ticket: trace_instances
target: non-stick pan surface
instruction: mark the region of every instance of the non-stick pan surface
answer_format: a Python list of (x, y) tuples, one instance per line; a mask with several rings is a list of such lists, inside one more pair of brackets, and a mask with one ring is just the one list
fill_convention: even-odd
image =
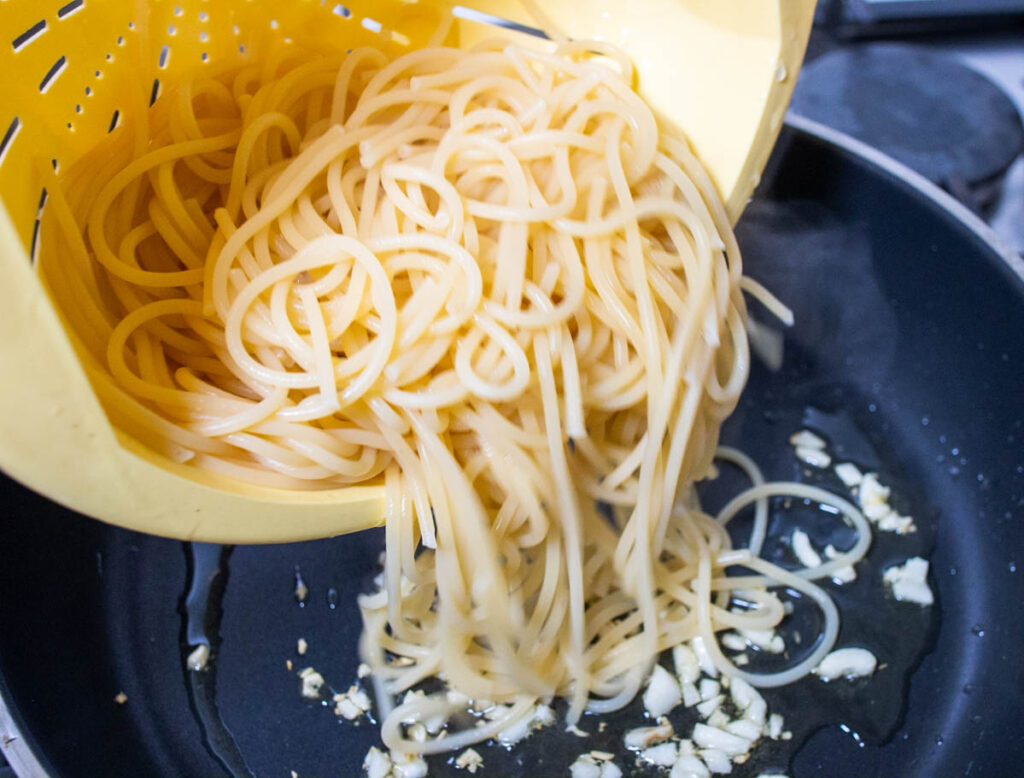
[[(771, 478), (806, 477), (787, 450), (786, 437), (806, 423), (825, 433), (844, 455), (880, 471), (921, 528), (915, 537), (880, 537), (856, 587), (835, 593), (847, 615), (842, 641), (868, 643), (889, 667), (849, 693), (807, 678), (779, 700), (797, 737), (786, 747), (772, 746), (735, 775), (782, 768), (792, 776), (1011, 776), (1022, 770), (1024, 663), (1024, 460), (1024, 280), (979, 227), (912, 176), (829, 132), (801, 123), (784, 131), (767, 179), (739, 228), (747, 268), (796, 310), (797, 325), (787, 333), (785, 365), (777, 374), (758, 366), (724, 437), (754, 455)], [(368, 587), (383, 540), (378, 532), (294, 545), (220, 549), (141, 536), (78, 517), (6, 480), (0, 486), (0, 691), (7, 706), (5, 729), (53, 776), (214, 776), (234, 773), (264, 776), (356, 776), (377, 728), (337, 720), (327, 707), (300, 698), (296, 670), (311, 664), (341, 691), (355, 678), (359, 621), (354, 596)], [(551, 728), (510, 754), (486, 748), (484, 776), (564, 775), (576, 754), (615, 744), (615, 724), (585, 741)], [(937, 604), (928, 612), (887, 601), (879, 579), (882, 567), (918, 552), (930, 556)], [(190, 674), (183, 668), (187, 645), (204, 635), (212, 640), (215, 662), (206, 674)], [(294, 597), (297, 569), (310, 593), (301, 608)], [(25, 750), (4, 744), (29, 773)], [(462, 774), (437, 761), (431, 774)], [(300, 636), (310, 644), (305, 657), (295, 653)]]

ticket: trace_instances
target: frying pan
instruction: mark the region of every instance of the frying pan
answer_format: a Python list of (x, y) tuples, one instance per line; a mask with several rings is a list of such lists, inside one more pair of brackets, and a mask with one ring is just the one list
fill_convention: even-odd
[[(776, 769), (793, 776), (1005, 776), (1018, 774), (1024, 759), (1021, 716), (1024, 555), (1024, 267), (969, 213), (919, 176), (853, 140), (792, 116), (739, 231), (748, 272), (769, 286), (796, 311), (797, 325), (786, 334), (785, 364), (775, 373), (756, 364), (744, 399), (723, 434), (755, 457), (771, 478), (804, 477), (786, 449), (786, 436), (806, 424), (826, 434), (840, 453), (882, 473), (920, 528), (908, 538), (879, 537), (852, 590), (833, 590), (846, 619), (839, 642), (869, 645), (887, 666), (854, 689), (804, 679), (778, 698), (795, 737), (787, 744), (772, 744), (733, 775)], [(21, 776), (289, 776), (356, 776), (377, 728), (336, 719), (328, 707), (301, 699), (295, 670), (312, 665), (343, 691), (355, 677), (359, 623), (354, 594), (368, 587), (383, 540), (378, 531), (300, 544), (235, 548), (183, 543), (142, 535), (78, 517), (9, 480), (3, 482), (0, 558), (0, 719), (5, 754)], [(584, 741), (549, 727), (510, 753), (484, 747), (484, 776), (564, 775), (576, 754), (606, 745), (622, 756), (618, 720), (601, 736), (595, 733)], [(926, 611), (884, 598), (880, 569), (919, 552), (930, 558), (937, 605)], [(203, 674), (183, 669), (191, 644), (210, 641), (214, 662)], [(464, 775), (439, 759), (430, 775)], [(304, 604), (294, 598), (297, 574), (309, 590)], [(301, 658), (295, 651), (300, 636), (310, 647)]]

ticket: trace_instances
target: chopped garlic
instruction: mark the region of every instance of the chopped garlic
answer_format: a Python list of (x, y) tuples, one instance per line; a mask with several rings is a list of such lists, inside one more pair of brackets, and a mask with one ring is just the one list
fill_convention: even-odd
[(890, 586), (894, 597), (900, 601), (910, 602), (929, 607), (934, 601), (934, 596), (927, 582), (927, 577), (929, 566), (928, 561), (920, 557), (911, 557), (901, 566), (894, 566), (887, 569), (883, 575), (884, 582)]
[(767, 704), (763, 697), (759, 696), (752, 701), (744, 713), (744, 718), (754, 722), (760, 726), (764, 724), (767, 713)]
[(601, 778), (602, 764), (593, 759), (587, 754), (583, 754), (576, 759), (570, 766), (570, 774), (571, 778)]
[[(857, 579), (857, 575), (853, 565), (846, 565), (833, 571), (831, 575), (832, 580), (838, 583), (849, 583)], [(838, 556), (841, 552), (838, 551), (830, 544), (825, 547), (824, 552), (826, 557), (831, 560)]]
[(730, 718), (723, 709), (722, 707), (717, 707), (705, 721), (705, 723), (710, 726), (725, 729), (730, 722)]
[(702, 702), (708, 700), (720, 694), (721, 692), (721, 684), (711, 679), (702, 679), (699, 686), (699, 691)]
[[(550, 706), (541, 704), (536, 706), (526, 715), (519, 720), (499, 732), (497, 738), (500, 743), (506, 747), (514, 745), (529, 736), (532, 730), (549, 725), (554, 721), (554, 713)], [(502, 713), (506, 712), (502, 709)]]
[(697, 723), (694, 728), (693, 735), (694, 743), (701, 747), (719, 750), (730, 756), (735, 756), (746, 753), (752, 744), (750, 740), (724, 730), (701, 723)]
[(882, 505), (887, 503), (890, 495), (890, 489), (880, 483), (876, 473), (869, 473), (864, 475), (859, 485), (858, 502), (862, 508), (873, 505)]
[(636, 728), (626, 732), (624, 738), (624, 744), (627, 749), (634, 750), (641, 750), (669, 739), (675, 734), (672, 726), (667, 719), (662, 719), (657, 726)]
[(529, 716), (524, 716), (517, 721), (509, 725), (500, 731), (497, 736), (499, 743), (506, 747), (511, 747), (527, 737), (530, 733), (530, 725)]
[(745, 650), (747, 646), (746, 642), (741, 636), (734, 632), (730, 631), (722, 634), (720, 638), (720, 642), (723, 647), (733, 651), (741, 652)]
[(740, 629), (739, 632), (746, 640), (749, 644), (766, 652), (775, 654), (782, 653), (785, 649), (785, 645), (782, 637), (773, 630), (754, 630)]
[(479, 753), (472, 748), (468, 748), (455, 759), (454, 765), (458, 769), (463, 769), (471, 774), (475, 774), (477, 770), (483, 767), (483, 759)]
[(892, 510), (888, 504), (884, 503), (868, 503), (863, 508), (863, 512), (866, 518), (873, 522), (878, 522), (882, 519), (892, 514)]
[(798, 446), (795, 450), (795, 454), (798, 459), (810, 466), (821, 469), (828, 468), (831, 463), (831, 458), (824, 450), (803, 446)]
[(809, 430), (804, 429), (792, 434), (789, 438), (789, 444), (795, 448), (808, 448), (818, 450), (824, 450), (826, 447), (826, 442), (821, 438)]
[(774, 740), (778, 740), (781, 736), (784, 722), (783, 718), (780, 714), (774, 713), (770, 715), (766, 728), (768, 736)]
[(847, 462), (837, 464), (833, 469), (837, 477), (849, 488), (859, 485), (863, 479), (863, 475), (858, 468), (854, 464)]
[(852, 566), (844, 566), (833, 571), (831, 577), (832, 581), (838, 584), (850, 583), (856, 579), (856, 572)]
[(694, 683), (689, 682), (685, 682), (682, 686), (683, 703), (686, 708), (692, 707), (701, 701), (701, 697), (697, 687)]
[(680, 681), (684, 683), (694, 683), (700, 678), (700, 666), (696, 655), (692, 649), (686, 644), (681, 644), (673, 648), (673, 660), (676, 674), (678, 675)]
[(643, 750), (639, 755), (641, 760), (647, 763), (658, 766), (667, 767), (671, 767), (675, 762), (678, 756), (678, 752), (676, 744), (672, 742), (666, 742)]
[(730, 733), (736, 735), (752, 742), (758, 741), (762, 733), (762, 728), (755, 723), (744, 718), (729, 722), (724, 728)]
[(197, 672), (206, 668), (210, 655), (210, 650), (208, 644), (200, 644), (189, 654), (186, 660), (186, 666), (188, 670)]
[(427, 717), (424, 724), (429, 734), (436, 735), (443, 729), (447, 722), (447, 716), (442, 713)]
[(679, 683), (663, 666), (655, 664), (643, 696), (643, 704), (649, 715), (654, 718), (660, 717), (670, 712), (682, 701)]
[(335, 704), (334, 711), (335, 715), (340, 716), (348, 720), (353, 720), (365, 714), (371, 707), (371, 701), (364, 691), (353, 685), (343, 694), (335, 694), (332, 699)]
[(363, 767), (367, 774), (367, 778), (386, 778), (390, 775), (392, 766), (390, 756), (386, 753), (380, 750), (375, 747), (371, 747), (364, 759)]
[(696, 707), (702, 718), (708, 718), (721, 704), (724, 700), (724, 695), (717, 695), (717, 696), (701, 702)]
[(609, 761), (602, 764), (601, 769), (600, 778), (622, 778), (622, 770), (614, 763)]
[(913, 521), (912, 517), (899, 515), (897, 512), (890, 510), (887, 514), (883, 515), (878, 521), (877, 528), (883, 531), (894, 532), (897, 534), (908, 534), (916, 531), (917, 528)]
[(732, 679), (730, 689), (730, 693), (734, 703), (741, 712), (745, 712), (756, 700), (763, 700), (759, 692), (748, 682), (742, 678), (737, 677)]
[(299, 638), (297, 641), (296, 651), (300, 656), (306, 654), (308, 647), (308, 642), (303, 638)]
[(411, 740), (419, 743), (423, 743), (427, 740), (428, 734), (427, 727), (422, 723), (417, 722), (408, 728), (408, 735)]
[(416, 754), (399, 753), (392, 753), (392, 774), (393, 778), (426, 778), (428, 774), (428, 766), (425, 760), (420, 756)]
[(355, 703), (343, 695), (336, 695), (335, 704), (333, 711), (336, 716), (342, 717), (348, 720), (354, 720), (364, 714)]
[(320, 691), (325, 683), (323, 676), (311, 667), (307, 667), (299, 672), (299, 676), (302, 681), (301, 692), (302, 696), (311, 699), (316, 699), (320, 697)]
[[(622, 778), (622, 771), (615, 763), (593, 755), (595, 751), (581, 756), (570, 766), (570, 774), (572, 778)], [(605, 752), (595, 752), (603, 754)]]
[(302, 578), (296, 572), (296, 583), (294, 591), (294, 595), (296, 599), (300, 604), (305, 602), (308, 594), (308, 588)]
[(876, 670), (877, 660), (873, 653), (864, 648), (842, 648), (829, 653), (812, 672), (828, 682), (841, 677), (849, 679), (870, 676)]
[(126, 694), (122, 690), (115, 695), (114, 700), (118, 705), (123, 705), (127, 702), (128, 698)]
[(534, 724), (538, 727), (544, 727), (552, 724), (555, 720), (554, 710), (548, 705), (544, 704), (540, 704), (535, 707), (532, 719)]
[(708, 768), (698, 756), (692, 754), (680, 755), (669, 774), (669, 778), (710, 778), (711, 774)]
[(791, 543), (793, 551), (799, 561), (807, 568), (814, 568), (822, 565), (822, 559), (814, 548), (807, 533), (799, 529), (795, 529), (792, 535)]
[(712, 748), (701, 750), (700, 755), (709, 769), (712, 773), (723, 774), (731, 773), (732, 769), (732, 763), (728, 755), (724, 752), (720, 750)]

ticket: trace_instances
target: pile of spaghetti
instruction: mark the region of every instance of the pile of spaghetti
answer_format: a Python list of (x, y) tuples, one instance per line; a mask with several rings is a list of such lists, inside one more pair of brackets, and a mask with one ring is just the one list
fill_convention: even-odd
[[(808, 574), (794, 576), (759, 559), (767, 498), (782, 491), (835, 505), (855, 523), (856, 508), (811, 487), (756, 485), (714, 518), (701, 511), (692, 486), (712, 472), (720, 424), (735, 406), (749, 370), (744, 291), (752, 292), (785, 317), (785, 311), (744, 275), (724, 207), (684, 139), (662, 125), (635, 91), (631, 64), (614, 49), (592, 40), (532, 48), (500, 39), (467, 51), (433, 46), (390, 60), (374, 49), (316, 57), (289, 46), (258, 64), (200, 76), (159, 99), (131, 148), (100, 158), (50, 193), (62, 233), (43, 244), (42, 270), (91, 363), (93, 382), (117, 426), (175, 460), (260, 484), (300, 489), (383, 482), (387, 499), (384, 595), (364, 601), (363, 656), (390, 695), (437, 677), (464, 697), (507, 703), (507, 712), (492, 722), (425, 744), (406, 739), (405, 723), (452, 713), (463, 703), (443, 694), (415, 698), (385, 714), (383, 740), (397, 751), (441, 751), (485, 739), (524, 716), (539, 699), (564, 698), (570, 723), (587, 710), (612, 711), (633, 699), (660, 651), (701, 635), (718, 667), (760, 685), (779, 685), (808, 671), (833, 644), (838, 619), (831, 601), (810, 581), (858, 558), (864, 544)], [(783, 584), (809, 594), (824, 610), (825, 635), (803, 661), (784, 673), (757, 676), (729, 665), (713, 637), (719, 629), (770, 629), (784, 614), (770, 587)], [(759, 511), (750, 549), (732, 550), (724, 522), (753, 502)], [(752, 610), (730, 609), (730, 591), (741, 587)], [(724, 569), (743, 563), (751, 574), (728, 579)], [(725, 452), (759, 480), (748, 459)]]

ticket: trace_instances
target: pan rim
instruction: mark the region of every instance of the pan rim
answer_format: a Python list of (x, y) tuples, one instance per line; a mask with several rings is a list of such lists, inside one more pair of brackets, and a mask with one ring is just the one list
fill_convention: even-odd
[(858, 157), (922, 194), (966, 227), (1004, 262), (1020, 283), (1024, 284), (1024, 258), (1005, 240), (974, 212), (936, 184), (910, 167), (859, 139), (790, 110), (786, 115), (784, 125), (789, 128), (818, 139)]
[(37, 744), (23, 733), (17, 722), (13, 706), (8, 705), (8, 689), (0, 677), (0, 738), (2, 738), (2, 754), (17, 778), (50, 778), (50, 774), (35, 751)]

